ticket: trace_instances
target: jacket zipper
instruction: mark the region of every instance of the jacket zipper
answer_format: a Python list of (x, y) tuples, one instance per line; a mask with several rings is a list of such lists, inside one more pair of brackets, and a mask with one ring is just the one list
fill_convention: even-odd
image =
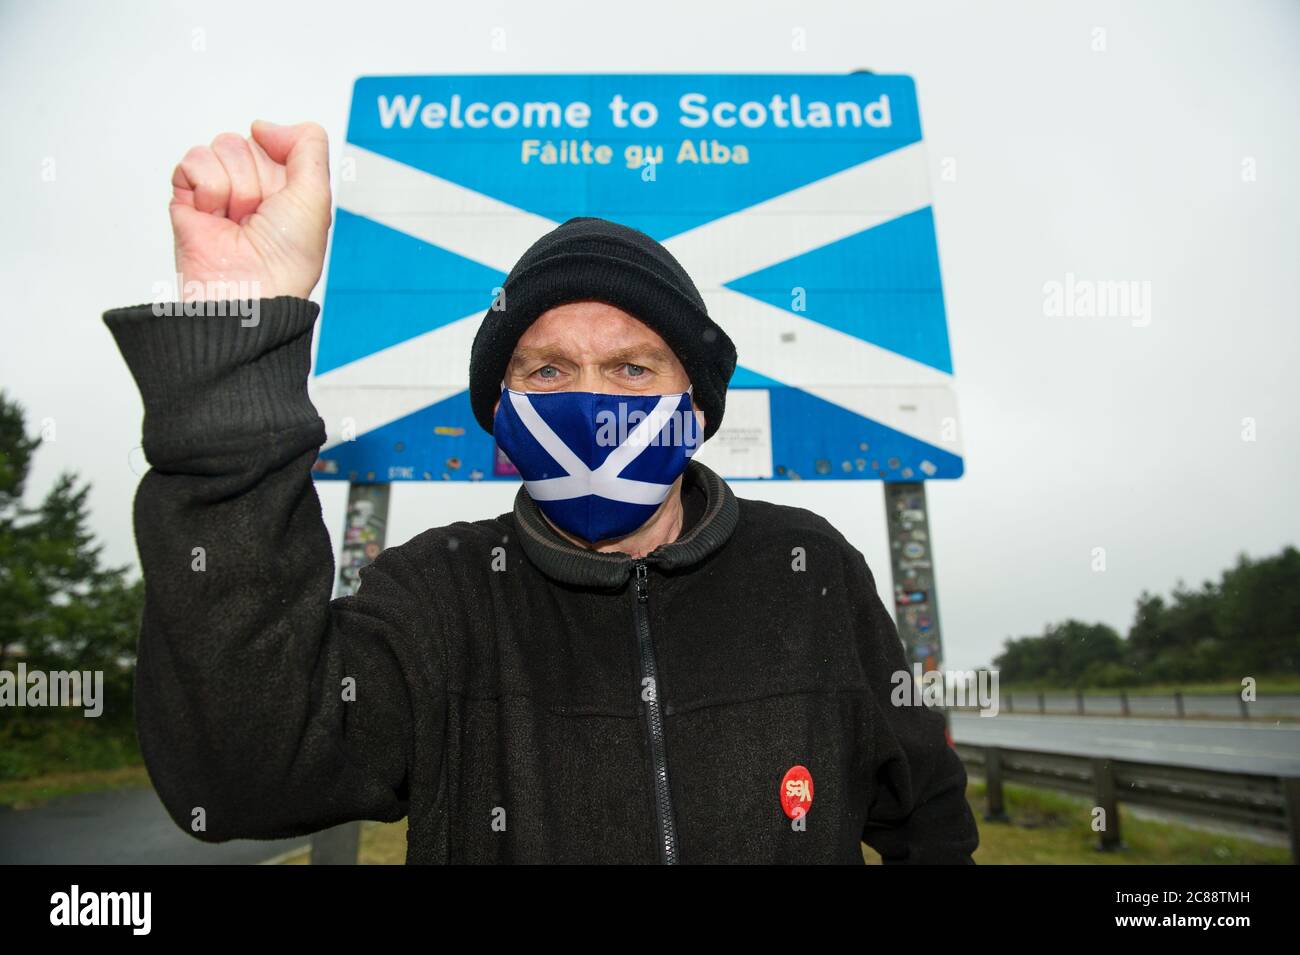
[(651, 693), (645, 704), (649, 742), (653, 766), (657, 827), (661, 861), (665, 864), (677, 864), (677, 839), (667, 767), (662, 717), (658, 696), (657, 670), (650, 630), (647, 606), (648, 598), (648, 569), (644, 560), (637, 560), (635, 564), (636, 584), (636, 600), (634, 612), (640, 658), (640, 691), (643, 695), (648, 682)]

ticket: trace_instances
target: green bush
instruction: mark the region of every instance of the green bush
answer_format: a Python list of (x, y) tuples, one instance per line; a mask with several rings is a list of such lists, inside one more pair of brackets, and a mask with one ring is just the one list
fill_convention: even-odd
[(52, 773), (117, 768), (139, 764), (141, 757), (133, 726), (128, 723), (102, 723), (97, 720), (65, 714), (37, 718), (13, 717), (0, 721), (0, 782), (28, 779)]

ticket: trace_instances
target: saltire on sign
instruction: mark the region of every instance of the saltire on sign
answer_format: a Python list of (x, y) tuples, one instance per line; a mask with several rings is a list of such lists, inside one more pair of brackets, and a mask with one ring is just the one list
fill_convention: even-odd
[(608, 74), (368, 77), (356, 81), (337, 191), (337, 211), (311, 393), (328, 430), (315, 477), (358, 481), (519, 479), (472, 415), (466, 388), (470, 343), (511, 265), (536, 238), (574, 215), (596, 215), (624, 223), (656, 237), (680, 259), (740, 354), (722, 428), (697, 455), (726, 478), (875, 479), (905, 481), (960, 477), (963, 468), (949, 343), (926, 162), (914, 84), (908, 76), (801, 74), (752, 75)]

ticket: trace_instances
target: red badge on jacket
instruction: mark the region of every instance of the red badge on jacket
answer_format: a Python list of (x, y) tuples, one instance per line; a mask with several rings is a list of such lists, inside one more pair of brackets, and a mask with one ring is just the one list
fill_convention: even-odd
[(807, 813), (813, 801), (813, 784), (811, 775), (808, 769), (801, 765), (795, 765), (788, 770), (782, 780), (779, 792), (782, 809), (789, 818), (794, 819)]

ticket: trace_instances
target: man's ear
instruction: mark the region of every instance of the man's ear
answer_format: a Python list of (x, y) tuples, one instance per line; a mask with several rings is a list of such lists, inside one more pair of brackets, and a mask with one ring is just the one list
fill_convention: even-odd
[(706, 428), (707, 423), (705, 415), (693, 401), (692, 403), (693, 409), (696, 417), (699, 423), (701, 436)]

